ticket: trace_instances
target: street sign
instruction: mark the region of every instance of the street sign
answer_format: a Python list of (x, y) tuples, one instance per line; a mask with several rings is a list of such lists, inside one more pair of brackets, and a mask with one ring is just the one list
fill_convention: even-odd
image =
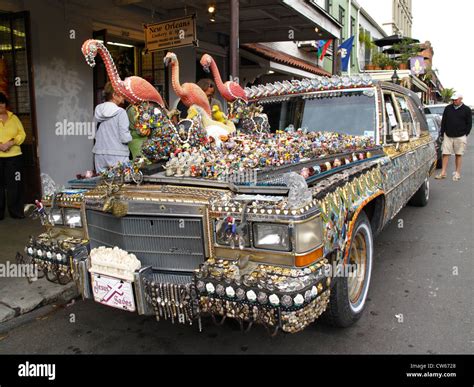
[(150, 52), (193, 45), (197, 46), (196, 31), (196, 14), (188, 17), (170, 20), (158, 23), (150, 24), (144, 26), (146, 50)]

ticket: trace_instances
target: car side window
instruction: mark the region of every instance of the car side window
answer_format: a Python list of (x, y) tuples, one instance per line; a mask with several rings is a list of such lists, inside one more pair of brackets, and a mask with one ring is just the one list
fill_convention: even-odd
[[(414, 119), (415, 125), (415, 131), (414, 135), (417, 137), (424, 133), (426, 134), (427, 133), (429, 128), (420, 122), (420, 115), (416, 113), (421, 111), (420, 110), (417, 106), (416, 102), (411, 98), (407, 98), (408, 104), (411, 112)], [(439, 121), (439, 127), (441, 124), (441, 118)], [(436, 114), (435, 117), (439, 117)]]
[(386, 120), (385, 124), (386, 142), (391, 144), (392, 140), (392, 131), (399, 128), (400, 126), (397, 116), (392, 97), (390, 93), (384, 93), (383, 98), (384, 96), (384, 104)]
[(415, 121), (412, 114), (410, 110), (409, 103), (405, 97), (400, 95), (396, 95), (395, 98), (397, 102), (403, 126), (408, 129), (408, 133), (410, 137), (419, 137), (419, 132), (418, 125), (415, 125)]

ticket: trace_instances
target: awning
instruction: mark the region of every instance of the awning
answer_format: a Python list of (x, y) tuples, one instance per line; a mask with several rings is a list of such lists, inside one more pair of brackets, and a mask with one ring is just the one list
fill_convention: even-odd
[(428, 92), (429, 89), (427, 85), (419, 79), (416, 77), (412, 75), (410, 75), (410, 77), (412, 85), (416, 87), (420, 91), (424, 92)]
[(390, 35), (392, 36), (382, 38), (377, 40), (374, 40), (374, 44), (379, 47), (390, 46), (399, 43), (404, 40), (408, 41), (411, 43), (419, 43), (419, 40), (408, 37), (404, 37), (399, 35)]
[(270, 48), (262, 44), (256, 43), (241, 44), (241, 48), (249, 51), (267, 59), (273, 61), (300, 69), (313, 74), (324, 76), (330, 76), (331, 74), (323, 69), (314, 64), (309, 63), (301, 59), (276, 50)]
[[(250, 1), (239, 1), (239, 43), (279, 41), (296, 41), (341, 38), (342, 25), (332, 16), (322, 8), (308, 1), (294, 0), (254, 0)], [(183, 7), (186, 6), (187, 15), (196, 14), (198, 27), (209, 33), (230, 34), (230, 0), (218, 0), (211, 2), (207, 0), (180, 1), (172, 0), (161, 0), (157, 2), (141, 0), (117, 0), (118, 3), (128, 7), (141, 8), (153, 13), (161, 20), (165, 20), (183, 16)], [(212, 3), (215, 7), (215, 21), (211, 22), (207, 8)]]

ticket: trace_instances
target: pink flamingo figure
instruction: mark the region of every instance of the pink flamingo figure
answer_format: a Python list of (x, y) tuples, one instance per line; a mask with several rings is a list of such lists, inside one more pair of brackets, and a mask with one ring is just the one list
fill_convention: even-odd
[(232, 102), (239, 98), (247, 102), (248, 99), (244, 90), (237, 82), (232, 81), (228, 81), (223, 84), (220, 73), (214, 59), (208, 54), (204, 54), (201, 59), (200, 63), (203, 67), (203, 69), (207, 72), (211, 71), (212, 74), (217, 87), (220, 93), (227, 101)]
[(172, 82), (172, 86), (174, 90), (181, 100), (188, 108), (194, 104), (200, 106), (210, 116), (212, 116), (210, 105), (207, 96), (203, 90), (197, 85), (193, 83), (185, 83), (181, 85), (179, 81), (179, 63), (176, 54), (168, 52), (164, 59), (164, 62), (167, 67), (171, 62)]
[(140, 103), (144, 101), (150, 101), (155, 102), (163, 108), (165, 107), (164, 101), (159, 93), (149, 82), (142, 78), (137, 76), (131, 76), (121, 80), (110, 53), (103, 43), (94, 39), (90, 39), (85, 41), (82, 47), (82, 52), (87, 62), (91, 67), (95, 67), (95, 56), (99, 53), (105, 64), (108, 76), (115, 91), (133, 104)]

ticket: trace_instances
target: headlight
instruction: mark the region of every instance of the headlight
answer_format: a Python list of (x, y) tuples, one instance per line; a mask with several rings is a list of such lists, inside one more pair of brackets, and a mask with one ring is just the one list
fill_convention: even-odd
[(227, 217), (227, 218), (216, 221), (215, 225), (216, 235), (216, 240), (217, 244), (222, 245), (234, 247), (234, 246), (238, 246), (239, 248), (250, 247), (249, 228), (247, 223), (242, 226), (240, 220), (236, 220), (231, 217)]
[(65, 209), (65, 217), (64, 215), (65, 221), (65, 225), (66, 225), (72, 228), (78, 227), (82, 227), (81, 213), (79, 209)]
[(286, 251), (290, 251), (289, 230), (288, 225), (273, 224), (259, 223), (254, 223), (254, 247), (259, 248), (273, 250)]
[(53, 221), (54, 225), (63, 225), (64, 223), (62, 212), (63, 211), (59, 208), (54, 208), (56, 209), (52, 209), (50, 213), (50, 216)]
[(304, 253), (309, 251), (321, 245), (322, 241), (322, 222), (320, 216), (307, 222), (295, 224), (295, 233), (296, 253)]

